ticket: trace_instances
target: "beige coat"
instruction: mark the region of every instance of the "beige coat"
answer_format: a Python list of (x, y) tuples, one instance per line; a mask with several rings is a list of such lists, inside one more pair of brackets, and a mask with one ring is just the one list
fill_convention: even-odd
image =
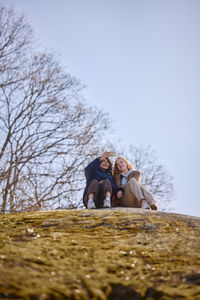
[(140, 208), (141, 204), (140, 200), (142, 199), (146, 199), (146, 200), (150, 206), (154, 203), (158, 203), (157, 202), (152, 195), (145, 187), (141, 185), (141, 180), (142, 176), (140, 172), (135, 170), (128, 175), (128, 181), (126, 185), (125, 186), (121, 186), (120, 181), (120, 174), (115, 174), (114, 179), (119, 191), (121, 190), (123, 194), (123, 198), (119, 199), (115, 196), (116, 197), (112, 199), (112, 206), (114, 207), (118, 206), (131, 207), (135, 207)]
[[(124, 205), (124, 195), (126, 199), (128, 195), (125, 193), (126, 189), (126, 187), (121, 185), (121, 179), (120, 181), (121, 174), (119, 173), (114, 175), (114, 181), (118, 189), (118, 191), (122, 191), (123, 195), (123, 197), (122, 199), (118, 199), (117, 196), (113, 197), (112, 200), (112, 206), (115, 207), (123, 206), (127, 206), (127, 205)], [(139, 185), (141, 184), (142, 175), (141, 172), (137, 171), (138, 170), (133, 170), (128, 176), (128, 182), (131, 178), (135, 178)], [(136, 207), (140, 207), (141, 206), (136, 204)], [(128, 205), (128, 206), (132, 206), (133, 205)], [(135, 204), (135, 201), (134, 202)]]
[[(137, 171), (138, 170), (133, 170), (128, 176), (128, 182), (131, 178), (135, 178), (140, 185), (141, 183), (142, 176), (141, 172)], [(115, 174), (114, 177), (114, 181), (119, 190), (123, 190), (122, 191), (124, 190), (123, 186), (121, 186), (120, 178), (121, 174), (119, 173), (120, 174)]]

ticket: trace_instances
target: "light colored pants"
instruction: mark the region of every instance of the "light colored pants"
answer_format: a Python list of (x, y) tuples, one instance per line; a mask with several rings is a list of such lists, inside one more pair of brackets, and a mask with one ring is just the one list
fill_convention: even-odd
[(140, 200), (142, 199), (146, 199), (146, 200), (150, 206), (155, 203), (156, 205), (157, 203), (157, 201), (156, 200), (148, 190), (143, 186), (139, 185), (136, 179), (135, 178), (131, 178), (126, 185), (125, 190), (122, 201), (122, 205), (128, 207), (135, 207), (140, 208), (141, 206), (141, 204)]

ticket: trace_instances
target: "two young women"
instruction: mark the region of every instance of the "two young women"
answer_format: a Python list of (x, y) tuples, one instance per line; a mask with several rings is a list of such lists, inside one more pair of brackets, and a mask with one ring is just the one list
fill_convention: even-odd
[[(116, 159), (113, 170), (112, 172), (112, 164), (109, 158), (112, 152), (105, 152), (101, 157), (97, 158), (88, 165), (85, 169), (86, 182), (86, 186), (83, 197), (83, 201), (86, 208), (91, 209), (91, 208), (114, 207), (120, 206), (125, 207), (132, 207), (157, 210), (157, 201), (152, 195), (145, 187), (141, 185), (141, 173), (135, 169), (133, 165), (127, 160), (121, 156)], [(110, 202), (112, 197), (112, 203)]]

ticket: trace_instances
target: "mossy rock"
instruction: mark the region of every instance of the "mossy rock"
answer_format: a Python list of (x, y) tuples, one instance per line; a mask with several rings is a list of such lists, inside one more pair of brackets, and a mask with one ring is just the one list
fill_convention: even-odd
[(112, 300), (125, 299), (200, 299), (200, 218), (182, 215), (129, 208), (112, 208), (114, 209), (42, 211), (29, 213), (9, 214), (0, 216), (0, 299), (37, 299), (41, 300), (52, 299), (108, 299)]

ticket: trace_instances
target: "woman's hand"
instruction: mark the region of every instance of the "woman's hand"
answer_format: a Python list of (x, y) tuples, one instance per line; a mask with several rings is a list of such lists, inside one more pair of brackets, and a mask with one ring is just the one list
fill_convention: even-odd
[(122, 195), (122, 191), (118, 191), (117, 194), (117, 198), (120, 199), (121, 199), (123, 194)]
[(115, 153), (112, 151), (105, 151), (101, 157), (100, 158), (101, 162), (102, 161), (111, 156), (114, 156)]

